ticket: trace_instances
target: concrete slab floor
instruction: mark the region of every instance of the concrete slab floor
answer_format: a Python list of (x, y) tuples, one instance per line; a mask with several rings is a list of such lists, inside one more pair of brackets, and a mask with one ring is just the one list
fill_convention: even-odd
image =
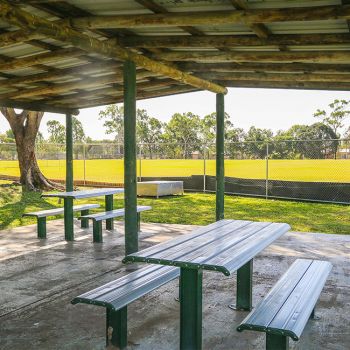
[[(105, 312), (103, 308), (85, 305), (71, 305), (70, 300), (75, 296), (121, 276), (127, 272), (121, 261), (124, 251), (124, 238), (122, 224), (117, 222), (115, 232), (105, 231), (103, 244), (92, 243), (92, 230), (81, 230), (76, 222), (76, 241), (68, 243), (63, 240), (63, 220), (48, 222), (48, 239), (39, 241), (36, 237), (36, 226), (33, 225), (0, 232), (0, 350), (21, 349), (80, 350), (105, 348)], [(320, 319), (308, 323), (299, 342), (290, 341), (290, 349), (317, 350), (350, 350), (350, 269), (349, 260), (350, 236), (291, 232), (281, 238), (254, 259), (254, 305), (263, 297), (295, 259), (301, 257), (331, 260), (334, 267), (318, 302), (316, 312)], [(236, 327), (248, 313), (230, 310), (227, 306), (235, 300), (235, 276), (226, 277), (218, 273), (205, 272), (203, 283), (203, 349), (232, 350), (264, 349), (264, 333), (250, 332), (237, 333)], [(167, 350), (179, 348), (179, 305), (174, 299), (177, 295), (178, 281), (173, 281), (130, 305), (128, 310), (129, 326), (129, 349), (146, 350)], [(155, 224), (143, 224), (140, 239), (141, 249), (192, 230), (194, 226)]]

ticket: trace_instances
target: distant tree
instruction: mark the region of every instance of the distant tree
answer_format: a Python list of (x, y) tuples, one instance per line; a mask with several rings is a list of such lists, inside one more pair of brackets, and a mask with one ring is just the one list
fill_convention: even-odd
[(49, 137), (48, 141), (51, 143), (60, 144), (64, 144), (65, 142), (66, 135), (65, 134), (65, 126), (60, 123), (59, 121), (55, 120), (49, 120), (47, 123), (47, 128), (49, 135)]
[(168, 142), (174, 143), (174, 145), (183, 158), (189, 158), (193, 152), (199, 150), (201, 145), (200, 136), (200, 117), (190, 112), (185, 113), (175, 113), (165, 127), (165, 135), (164, 139)]
[(152, 159), (155, 152), (156, 152), (162, 137), (162, 133), (163, 125), (157, 118), (151, 117), (147, 113), (147, 111), (143, 109), (137, 109), (137, 138), (140, 143), (145, 144), (145, 147), (148, 152), (149, 157)]
[(226, 138), (225, 138), (227, 142), (226, 147), (226, 152), (229, 157), (233, 159), (242, 158), (243, 158), (244, 154), (244, 142), (246, 134), (242, 128), (236, 128), (232, 127), (227, 130), (226, 134)]
[(76, 117), (72, 117), (72, 124), (73, 142), (76, 143), (81, 143), (85, 142), (86, 138), (85, 132), (82, 124), (80, 120), (79, 121)]
[(34, 191), (37, 190), (49, 190), (61, 187), (47, 179), (41, 172), (37, 162), (35, 151), (35, 143), (41, 121), (44, 113), (23, 110), (22, 112), (16, 113), (14, 109), (2, 107), (0, 109), (2, 114), (9, 123), (15, 140), (17, 152), (20, 171), (20, 182), (24, 190)]
[(332, 103), (329, 104), (331, 111), (327, 113), (325, 110), (321, 110), (319, 109), (314, 113), (314, 117), (321, 119), (322, 123), (330, 127), (333, 131), (336, 136), (336, 138), (340, 138), (339, 130), (343, 128), (345, 119), (349, 116), (350, 112), (348, 108), (350, 101), (342, 100), (335, 99)]
[(256, 159), (262, 159), (266, 157), (266, 144), (273, 139), (273, 132), (269, 129), (262, 129), (252, 126), (246, 134), (245, 139), (246, 143), (245, 144), (245, 148), (246, 152), (251, 158)]

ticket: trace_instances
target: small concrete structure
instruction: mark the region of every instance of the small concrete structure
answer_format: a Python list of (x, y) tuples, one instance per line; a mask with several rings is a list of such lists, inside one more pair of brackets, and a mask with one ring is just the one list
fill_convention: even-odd
[(180, 194), (184, 193), (183, 185), (183, 181), (147, 181), (143, 182), (137, 182), (137, 195), (140, 196), (156, 197), (157, 198), (164, 196)]
[[(48, 221), (48, 239), (44, 241), (36, 239), (36, 224), (0, 232), (0, 350), (24, 349), (29, 350), (40, 349), (63, 350), (105, 349), (105, 311), (97, 307), (84, 305), (71, 305), (70, 301), (76, 296), (128, 273), (121, 261), (124, 256), (124, 237), (122, 223), (115, 221), (116, 231), (104, 231), (104, 243), (92, 243), (91, 229), (81, 229), (75, 220), (75, 240), (67, 243), (63, 237), (63, 220)], [(278, 279), (297, 258), (311, 258), (331, 261), (333, 268), (316, 306), (316, 314), (320, 319), (308, 323), (299, 342), (290, 341), (291, 350), (348, 350), (350, 342), (349, 326), (350, 322), (349, 306), (350, 300), (350, 271), (349, 260), (350, 236), (325, 234), (288, 232), (254, 259), (253, 292), (253, 302), (254, 306), (264, 297)], [(237, 333), (236, 327), (246, 317), (247, 312), (230, 310), (227, 306), (235, 300), (236, 276), (228, 277), (206, 271), (203, 286), (203, 350), (251, 350), (264, 349), (265, 334), (254, 332)], [(179, 348), (179, 303), (174, 300), (178, 292), (178, 281), (174, 280), (131, 304), (127, 310), (131, 321), (129, 325), (129, 350), (175, 350)], [(142, 232), (140, 236), (140, 250), (193, 230), (194, 226), (142, 223)]]

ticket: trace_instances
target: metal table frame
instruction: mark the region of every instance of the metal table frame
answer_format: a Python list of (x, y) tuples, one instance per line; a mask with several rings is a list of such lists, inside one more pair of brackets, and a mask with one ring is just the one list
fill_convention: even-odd
[[(120, 188), (102, 188), (100, 189), (96, 189), (80, 191), (62, 192), (50, 193), (42, 194), (42, 197), (46, 197), (63, 198), (64, 202), (64, 223), (65, 239), (68, 241), (74, 241), (74, 223), (73, 200), (77, 199), (92, 198), (92, 197), (105, 196), (105, 208), (107, 212), (113, 210), (113, 195), (115, 194), (124, 193), (124, 189)], [(113, 230), (114, 226), (113, 219), (106, 219), (106, 229)]]
[(202, 288), (203, 270), (220, 272), (227, 276), (237, 270), (237, 308), (247, 310), (252, 309), (252, 279), (253, 259), (257, 254), (290, 229), (288, 224), (268, 223), (234, 220), (222, 220), (196, 230), (191, 233), (157, 245), (127, 256), (123, 259), (123, 263), (141, 262), (180, 267), (180, 350), (202, 350)]

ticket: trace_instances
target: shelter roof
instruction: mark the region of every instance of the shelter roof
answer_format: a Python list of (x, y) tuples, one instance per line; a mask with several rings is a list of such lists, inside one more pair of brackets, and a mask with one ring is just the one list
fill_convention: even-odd
[[(19, 18), (17, 23), (5, 10), (7, 6), (12, 6), (34, 16), (77, 31), (101, 42), (124, 48), (133, 54), (150, 59), (207, 81), (226, 87), (296, 88), (307, 89), (350, 90), (350, 35), (349, 31), (350, 1), (320, 0), (309, 1), (243, 0), (104, 0), (100, 1), (82, 0), (50, 0), (0, 1), (0, 105), (28, 108), (33, 107), (49, 110), (75, 109), (115, 103), (123, 101), (123, 55), (111, 57), (95, 49), (90, 51), (67, 38), (29, 26)], [(199, 90), (202, 84), (192, 84), (181, 76), (175, 79), (164, 71), (150, 70), (136, 62), (138, 99), (168, 95)]]

